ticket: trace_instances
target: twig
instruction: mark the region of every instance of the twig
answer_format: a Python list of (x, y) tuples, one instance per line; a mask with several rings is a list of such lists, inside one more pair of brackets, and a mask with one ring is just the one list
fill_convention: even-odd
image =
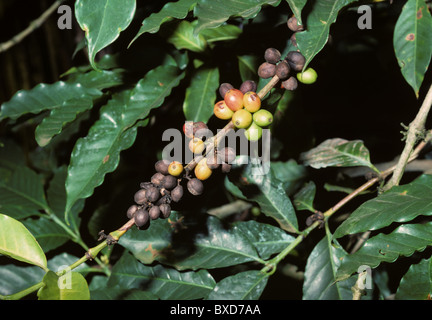
[(38, 18), (30, 23), (28, 27), (13, 37), (9, 40), (0, 44), (0, 53), (7, 50), (13, 46), (19, 43), (26, 37), (43, 24), (54, 11), (58, 8), (61, 3), (66, 0), (57, 0)]
[(414, 120), (410, 123), (406, 138), (405, 146), (400, 157), (392, 176), (388, 183), (384, 186), (383, 191), (387, 191), (394, 186), (398, 185), (403, 175), (407, 162), (411, 155), (413, 149), (418, 140), (419, 134), (421, 134), (424, 129), (425, 122), (428, 114), (432, 105), (432, 85), (431, 85), (421, 106)]

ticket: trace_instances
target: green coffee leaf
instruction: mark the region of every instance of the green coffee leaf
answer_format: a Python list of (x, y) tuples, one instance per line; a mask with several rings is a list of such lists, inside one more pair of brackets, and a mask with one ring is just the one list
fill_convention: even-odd
[(38, 267), (34, 266), (18, 266), (13, 264), (0, 265), (0, 295), (11, 295), (17, 293), (34, 285), (40, 282), (45, 274), (45, 271)]
[(234, 223), (233, 227), (245, 235), (254, 246), (262, 259), (266, 259), (270, 258), (273, 254), (281, 252), (284, 249), (291, 243), (296, 239), (278, 227), (263, 223), (260, 223), (252, 220), (250, 221), (239, 221)]
[(330, 26), (336, 21), (339, 11), (347, 5), (357, 1), (358, 0), (316, 0), (313, 4), (312, 8), (303, 24), (306, 26), (306, 30), (301, 32), (296, 32), (296, 39), (299, 50), (305, 56), (306, 60), (303, 71), (305, 70), (316, 54), (320, 52), (327, 42), (329, 35)]
[(227, 41), (234, 40), (238, 38), (242, 32), (242, 29), (237, 26), (228, 24), (224, 25), (222, 25), (216, 28), (201, 30), (203, 31), (199, 33), (206, 39), (207, 43), (212, 43), (222, 41)]
[(52, 220), (46, 217), (41, 217), (37, 219), (32, 219), (32, 218), (24, 220), (23, 223), (25, 226), (32, 234), (43, 248), (44, 252), (47, 252), (56, 248), (62, 245), (71, 239), (71, 235), (64, 229), (57, 224)]
[(355, 278), (340, 282), (336, 282), (336, 273), (341, 261), (346, 254), (342, 247), (338, 245), (334, 245), (331, 241), (331, 235), (327, 232), (323, 239), (315, 246), (308, 258), (305, 270), (305, 278), (303, 286), (303, 300), (345, 300), (352, 299), (351, 287), (355, 284)]
[(432, 52), (432, 40), (430, 36), (432, 32), (432, 18), (425, 0), (408, 0), (403, 8), (401, 13), (395, 26), (393, 40), (395, 53), (402, 73), (405, 79), (414, 90), (417, 97), (426, 71), (430, 63)]
[(155, 295), (160, 299), (167, 300), (182, 300), (197, 299), (205, 297), (215, 286), (215, 282), (212, 276), (205, 270), (180, 272), (174, 269), (166, 268), (159, 264), (153, 267), (143, 265), (127, 252), (114, 266), (108, 282), (108, 287), (115, 287), (125, 289), (143, 288)]
[(429, 259), (423, 260), (420, 263), (411, 265), (407, 273), (403, 276), (401, 280), (398, 288), (396, 292), (395, 299), (400, 300), (423, 300), (430, 299), (432, 292), (432, 260), (430, 257)]
[[(241, 192), (244, 199), (258, 203), (263, 213), (268, 216), (276, 220), (279, 224), (281, 228), (287, 231), (296, 233), (298, 228), (298, 224), (293, 205), (292, 204), (287, 194), (285, 184), (274, 176), (274, 171), (269, 168), (268, 172), (261, 164), (253, 164), (248, 159), (249, 163), (244, 168), (241, 174), (241, 177), (236, 179), (236, 181), (231, 180), (237, 187), (237, 192)], [(228, 177), (230, 179), (234, 178)]]
[(38, 296), (39, 300), (90, 300), (90, 293), (88, 287), (87, 281), (85, 279), (80, 273), (71, 271), (60, 277), (53, 272), (49, 270), (43, 279), (45, 286), (41, 288), (38, 292)]
[(67, 199), (65, 213), (66, 217), (77, 200), (90, 196), (95, 188), (103, 182), (105, 174), (113, 171), (118, 166), (120, 152), (130, 147), (136, 139), (136, 124), (140, 119), (145, 119), (151, 110), (160, 106), (173, 88), (179, 84), (180, 80), (184, 77), (184, 73), (179, 74), (178, 69), (172, 66), (160, 66), (151, 71), (131, 90), (126, 90), (114, 96), (100, 111), (100, 118), (91, 128), (87, 136), (78, 140), (72, 152), (71, 159), (68, 169), (68, 176), (66, 180)]
[(430, 199), (432, 196), (432, 175), (423, 175), (409, 184), (394, 187), (385, 193), (375, 198), (365, 202), (361, 205), (335, 230), (334, 237), (338, 238), (348, 234), (363, 232), (370, 230), (375, 230), (389, 225), (394, 222), (407, 222), (420, 215), (424, 215), (428, 216), (432, 215), (432, 203)]
[(61, 81), (51, 84), (46, 84), (42, 83), (29, 90), (20, 90), (7, 102), (3, 103), (1, 107), (0, 120), (7, 118), (16, 119), (25, 114), (30, 113), (36, 114), (45, 110), (52, 110), (63, 107), (65, 105), (70, 105), (71, 100), (77, 103), (87, 105), (87, 101), (98, 97), (102, 94), (99, 90), (92, 88), (87, 88), (78, 83), (68, 83)]
[(294, 200), (293, 202), (297, 210), (307, 210), (312, 212), (314, 213), (317, 211), (314, 209), (313, 202), (315, 197), (316, 187), (314, 182), (310, 181), (301, 189), (294, 196)]
[(259, 61), (260, 61), (256, 56), (252, 55), (243, 55), (237, 57), (238, 59), (239, 70), (242, 81), (250, 80), (253, 79), (257, 77), (257, 70), (259, 66)]
[(379, 171), (370, 161), (370, 157), (368, 149), (364, 146), (363, 142), (359, 140), (349, 141), (338, 138), (326, 140), (316, 147), (308, 151), (301, 154), (300, 159), (302, 160), (304, 165), (307, 165), (317, 169), (328, 167), (339, 167), (362, 166), (367, 166), (379, 173)]
[(4, 214), (0, 214), (0, 254), (3, 254), (12, 258), (26, 263), (33, 264), (47, 271), (47, 261), (44, 252), (34, 237), (25, 227), (22, 223)]
[(197, 70), (193, 75), (190, 86), (186, 89), (186, 93), (183, 108), (186, 120), (195, 122), (202, 121), (206, 123), (213, 114), (213, 107), (216, 101), (216, 92), (219, 86), (219, 70), (216, 68), (203, 68)]
[(143, 20), (142, 25), (140, 29), (135, 37), (131, 43), (135, 41), (138, 37), (147, 32), (150, 33), (155, 33), (159, 31), (161, 25), (166, 22), (175, 19), (184, 19), (191, 10), (193, 9), (197, 2), (197, 0), (179, 0), (175, 2), (170, 2), (166, 3), (162, 9), (158, 13), (153, 13), (148, 17)]
[(136, 6), (136, 0), (77, 0), (75, 3), (75, 14), (78, 22), (85, 35), (87, 42), (88, 52), (90, 63), (94, 69), (98, 69), (95, 62), (95, 57), (98, 52), (112, 43), (118, 38), (120, 33), (128, 27), (134, 17)]
[(337, 279), (345, 279), (363, 265), (373, 268), (377, 267), (382, 262), (394, 262), (401, 256), (410, 256), (416, 251), (422, 251), (432, 243), (432, 222), (424, 224), (407, 224), (399, 227), (389, 234), (379, 234), (367, 240), (361, 249), (354, 253), (344, 257), (337, 274)]
[[(44, 192), (44, 188), (42, 179), (38, 174), (27, 167), (17, 167), (9, 177), (3, 177), (0, 181), (0, 207), (3, 212), (9, 214), (10, 216), (24, 218), (22, 217), (33, 215), (38, 210), (46, 210), (48, 207)], [(17, 210), (17, 213), (12, 211)]]
[(171, 243), (172, 232), (174, 232), (173, 223), (177, 222), (181, 217), (176, 213), (172, 213), (168, 219), (159, 219), (152, 221), (150, 226), (144, 233), (140, 230), (133, 228), (120, 238), (119, 244), (127, 249), (140, 261), (146, 264), (150, 264), (154, 261), (159, 259), (164, 253), (163, 250), (169, 247)]
[(207, 298), (209, 300), (258, 300), (266, 286), (269, 276), (257, 270), (251, 270), (249, 271), (240, 272), (232, 276), (227, 277), (218, 282)]
[(194, 27), (196, 24), (195, 22), (191, 23), (185, 20), (184, 20), (177, 24), (175, 29), (173, 29), (171, 34), (167, 37), (167, 41), (175, 46), (178, 50), (185, 49), (195, 52), (203, 52), (207, 45), (205, 38), (201, 34), (195, 35), (194, 32)]
[(60, 133), (65, 125), (75, 120), (78, 114), (83, 112), (92, 108), (93, 104), (93, 99), (71, 99), (62, 104), (62, 106), (56, 109), (51, 110), (50, 114), (42, 120), (42, 121), (36, 128), (35, 134), (35, 138), (39, 146), (43, 147), (50, 143), (51, 139), (56, 135)]
[(280, 0), (235, 0), (231, 1), (215, 0), (203, 0), (198, 2), (194, 9), (194, 13), (198, 20), (198, 24), (195, 29), (194, 33), (197, 34), (202, 30), (209, 28), (214, 28), (221, 25), (233, 16), (239, 16), (243, 18), (248, 19), (255, 17), (260, 12), (262, 5), (269, 5), (276, 6), (280, 4)]

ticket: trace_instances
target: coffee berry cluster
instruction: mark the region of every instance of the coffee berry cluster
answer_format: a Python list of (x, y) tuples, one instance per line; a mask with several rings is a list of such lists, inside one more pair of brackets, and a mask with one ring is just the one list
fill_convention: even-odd
[(227, 120), (231, 120), (236, 128), (241, 129), (245, 129), (244, 133), (247, 139), (251, 141), (256, 141), (260, 139), (262, 135), (262, 128), (271, 124), (273, 120), (273, 115), (267, 110), (261, 108), (261, 99), (256, 92), (256, 83), (250, 79), (241, 84), (239, 89), (234, 88), (230, 83), (222, 83), (219, 88), (219, 92), (223, 100), (218, 101), (214, 106), (214, 115), (220, 119)]
[[(159, 218), (169, 218), (171, 211), (171, 204), (178, 202), (183, 198), (184, 186), (191, 195), (198, 196), (202, 194), (204, 190), (203, 181), (209, 178), (214, 170), (220, 167), (223, 174), (231, 171), (231, 163), (236, 159), (236, 151), (231, 147), (219, 148), (213, 145), (212, 139), (207, 140), (208, 126), (203, 122), (195, 122), (187, 121), (183, 127), (184, 134), (189, 139), (188, 148), (196, 157), (193, 162), (185, 166), (180, 161), (172, 161), (160, 160), (155, 163), (155, 173), (149, 182), (142, 182), (138, 191), (134, 195), (134, 204), (127, 209), (127, 217), (134, 220), (137, 227), (147, 229), (151, 220)], [(251, 141), (258, 141), (262, 136), (262, 130), (273, 122), (273, 114), (267, 110), (262, 109), (260, 95), (256, 93), (257, 85), (253, 80), (245, 80), (237, 90), (229, 83), (221, 83), (219, 90), (222, 100), (216, 102), (213, 108), (214, 115), (219, 119), (231, 121), (234, 128), (243, 129), (247, 139)], [(281, 87), (287, 90), (295, 90), (298, 86), (298, 81), (308, 84), (315, 82), (317, 77), (315, 70), (308, 68), (302, 72), (306, 62), (305, 58), (299, 51), (290, 51), (283, 60), (280, 52), (274, 48), (267, 48), (264, 54), (265, 61), (258, 68), (259, 77), (266, 79), (276, 76), (281, 80)], [(303, 30), (303, 26), (299, 25), (297, 19), (293, 16), (287, 20), (288, 27), (293, 33), (290, 39), (293, 45), (296, 46), (295, 33)]]
[(206, 149), (206, 145), (202, 138), (208, 129), (207, 125), (203, 122), (186, 122), (183, 128), (186, 137), (190, 139), (188, 145), (190, 151), (197, 155), (197, 162), (193, 170), (183, 166), (182, 162), (176, 161), (158, 160), (155, 164), (156, 173), (151, 178), (149, 182), (142, 182), (138, 191), (134, 195), (134, 204), (129, 207), (127, 211), (127, 217), (134, 220), (136, 226), (143, 229), (147, 229), (151, 221), (160, 218), (167, 219), (171, 213), (171, 204), (179, 202), (183, 197), (185, 187), (188, 192), (194, 196), (198, 196), (202, 194), (204, 190), (204, 186), (202, 181), (208, 179), (214, 170), (220, 167), (222, 172), (226, 173), (231, 170), (231, 163), (235, 160), (236, 154), (234, 149), (229, 147), (212, 149), (211, 153), (204, 156)]
[[(303, 71), (306, 61), (305, 57), (299, 51), (291, 51), (282, 59), (280, 51), (274, 48), (269, 48), (265, 51), (264, 56), (265, 61), (258, 67), (258, 74), (262, 79), (267, 79), (277, 75), (281, 81), (281, 87), (291, 91), (297, 89), (299, 81), (305, 84), (311, 84), (315, 82), (317, 78), (317, 74), (315, 70), (310, 67)], [(288, 19), (287, 23), (288, 27), (293, 33), (290, 39), (291, 43), (297, 48), (296, 37), (296, 32), (303, 31), (304, 29), (302, 25), (298, 24), (298, 20), (293, 16)]]

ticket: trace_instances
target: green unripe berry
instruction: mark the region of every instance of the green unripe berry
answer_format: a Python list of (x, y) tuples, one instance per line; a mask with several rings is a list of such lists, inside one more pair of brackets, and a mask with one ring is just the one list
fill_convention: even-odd
[(262, 136), (262, 128), (254, 122), (252, 122), (252, 123), (246, 131), (245, 129), (245, 134), (246, 138), (250, 141), (258, 141)]
[(305, 84), (312, 84), (315, 82), (316, 82), (318, 76), (315, 70), (311, 68), (307, 68), (304, 72), (300, 73), (297, 74), (297, 80)]
[(262, 109), (253, 114), (253, 122), (258, 125), (258, 126), (263, 127), (270, 125), (273, 121), (273, 115), (268, 110)]
[(236, 128), (242, 129), (248, 128), (252, 122), (252, 114), (248, 111), (245, 109), (241, 109), (237, 111), (233, 114), (232, 121), (233, 122)]

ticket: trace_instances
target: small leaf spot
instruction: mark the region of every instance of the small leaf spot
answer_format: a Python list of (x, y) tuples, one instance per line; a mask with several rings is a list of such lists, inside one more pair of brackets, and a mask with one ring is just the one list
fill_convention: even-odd
[(417, 19), (421, 19), (423, 16), (422, 12), (423, 8), (422, 6), (417, 12), (416, 17), (417, 15)]
[(103, 162), (105, 165), (106, 161), (107, 163), (108, 161), (110, 157), (111, 156), (107, 155), (103, 158)]
[(413, 33), (411, 33), (407, 35), (405, 39), (408, 41), (414, 41), (415, 37), (415, 34)]

